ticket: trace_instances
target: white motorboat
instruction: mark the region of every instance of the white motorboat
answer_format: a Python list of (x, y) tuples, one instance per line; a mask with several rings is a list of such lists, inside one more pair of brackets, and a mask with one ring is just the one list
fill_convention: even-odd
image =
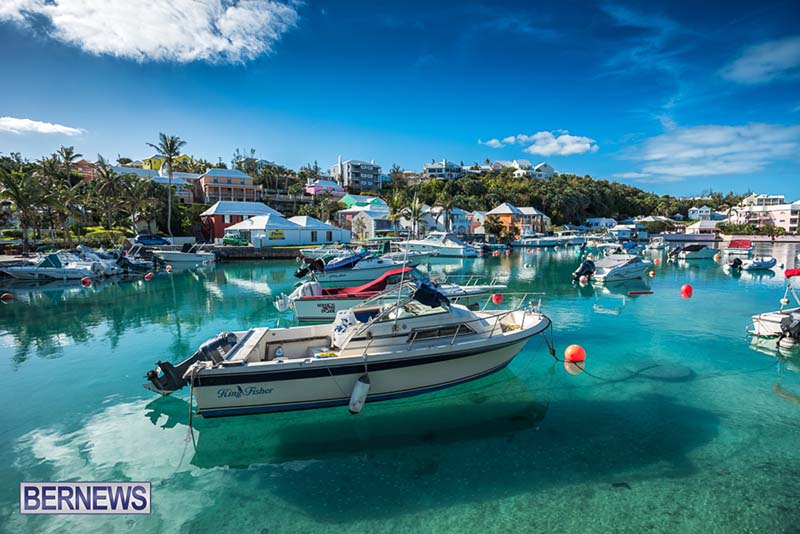
[(751, 259), (742, 259), (738, 257), (735, 257), (731, 260), (729, 260), (728, 265), (730, 269), (739, 269), (743, 271), (760, 271), (772, 269), (777, 263), (777, 259), (773, 257), (758, 257)]
[(652, 237), (644, 248), (648, 251), (659, 251), (667, 249), (667, 244), (664, 238), (660, 236)]
[(726, 255), (735, 256), (749, 256), (755, 248), (751, 240), (745, 239), (739, 239), (735, 240), (732, 240), (727, 247), (722, 250)]
[[(798, 287), (792, 280), (800, 280), (800, 268), (788, 269), (784, 272), (787, 285), (783, 296), (780, 301), (780, 308), (775, 311), (752, 315), (752, 324), (748, 330), (750, 334), (762, 337), (780, 337), (782, 342), (786, 339), (785, 346), (796, 346), (800, 339), (798, 335), (800, 331), (800, 296), (797, 291)], [(790, 295), (794, 300), (795, 306), (791, 306)]]
[(403, 261), (380, 257), (372, 257), (370, 251), (363, 251), (346, 257), (334, 259), (326, 264), (322, 259), (299, 258), (306, 264), (295, 272), (296, 278), (302, 278), (312, 272), (314, 279), (325, 287), (364, 284), (372, 281), (390, 270), (402, 267), (412, 267), (416, 265), (416, 261), (412, 259)]
[(67, 256), (60, 253), (51, 253), (43, 256), (30, 265), (25, 265), (5, 268), (1, 271), (17, 279), (32, 280), (50, 279), (55, 280), (72, 280), (86, 278), (92, 278), (103, 275), (103, 268), (99, 263), (79, 262), (73, 261)]
[(610, 254), (594, 262), (594, 271), (591, 276), (596, 280), (601, 282), (610, 281), (625, 280), (641, 278), (652, 264), (650, 260), (643, 260), (640, 256), (626, 253)]
[[(299, 284), (290, 295), (282, 294), (275, 298), (274, 305), (281, 312), (293, 309), (299, 322), (317, 322), (334, 320), (338, 312), (357, 306), (374, 297), (393, 288), (405, 280), (415, 281), (428, 279), (427, 277), (415, 269), (408, 267), (391, 269), (367, 284), (351, 287), (323, 288), (321, 284), (315, 280), (306, 281)], [(473, 284), (461, 285), (450, 283), (437, 283), (436, 288), (451, 301), (468, 306), (476, 304), (480, 300), (485, 300), (490, 294), (506, 289), (505, 285), (494, 284), (486, 285)], [(389, 292), (387, 298), (393, 298), (393, 294)]]
[(555, 233), (555, 237), (557, 244), (561, 246), (568, 245), (583, 245), (587, 243), (587, 238), (585, 234), (571, 230), (567, 230), (563, 231), (559, 231)]
[(153, 251), (153, 255), (167, 264), (201, 265), (214, 263), (216, 258), (213, 252), (202, 251), (200, 245), (196, 245), (185, 244), (181, 251), (177, 251), (162, 249), (157, 249)]
[(445, 257), (477, 257), (479, 253), (475, 248), (467, 244), (453, 234), (448, 232), (435, 231), (428, 234), (427, 238), (420, 240), (410, 240), (397, 243), (398, 248), (402, 251), (417, 252), (434, 256)]
[(354, 250), (346, 245), (334, 244), (332, 245), (324, 245), (312, 248), (304, 248), (300, 250), (301, 254), (306, 257), (315, 259), (317, 258), (332, 257), (336, 258), (340, 257), (344, 257), (352, 254)]
[(337, 314), (335, 323), (288, 328), (255, 328), (245, 331), (223, 333), (205, 343), (190, 357), (177, 365), (159, 361), (156, 369), (148, 372), (146, 388), (165, 395), (190, 384), (200, 416), (211, 417), (318, 408), (349, 405), (351, 413), (357, 413), (365, 403), (399, 398), (433, 391), (483, 377), (504, 368), (519, 352), (531, 337), (544, 333), (552, 322), (534, 306), (511, 310), (474, 312), (459, 304), (450, 304), (432, 285), (424, 283), (399, 287), (397, 300), (388, 305), (381, 299)]
[(713, 259), (719, 251), (711, 248), (703, 244), (690, 244), (683, 247), (679, 247), (670, 251), (669, 256), (671, 258), (677, 258), (685, 260), (702, 260)]
[(532, 233), (524, 233), (513, 245), (528, 248), (537, 248), (558, 246), (559, 242), (555, 236), (546, 236), (542, 234)]

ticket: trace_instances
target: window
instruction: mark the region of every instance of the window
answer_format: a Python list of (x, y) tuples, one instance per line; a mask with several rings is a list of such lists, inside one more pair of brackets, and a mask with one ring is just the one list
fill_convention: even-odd
[(226, 224), (230, 224), (231, 222), (231, 216), (226, 214), (226, 215), (223, 216), (224, 222)]
[(311, 233), (311, 239), (312, 243), (316, 243), (318, 239), (317, 231), (316, 230), (312, 230)]
[(333, 241), (333, 236), (332, 231), (327, 231), (326, 236), (326, 240), (329, 242)]

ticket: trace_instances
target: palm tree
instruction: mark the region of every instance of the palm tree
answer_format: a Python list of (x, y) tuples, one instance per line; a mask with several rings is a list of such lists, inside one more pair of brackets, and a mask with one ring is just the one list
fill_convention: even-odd
[(97, 170), (97, 179), (94, 181), (96, 194), (95, 200), (104, 213), (106, 220), (106, 226), (108, 230), (112, 230), (113, 226), (113, 214), (117, 210), (122, 190), (122, 182), (120, 176), (114, 169), (110, 167), (105, 159), (100, 155), (98, 155)]
[(396, 189), (394, 192), (387, 200), (387, 206), (389, 209), (388, 219), (392, 221), (395, 231), (395, 235), (399, 235), (398, 226), (399, 219), (404, 215), (404, 209), (406, 201), (405, 195)]
[(165, 159), (163, 165), (167, 166), (169, 192), (168, 199), (168, 209), (167, 224), (169, 236), (173, 236), (171, 224), (172, 214), (172, 189), (173, 169), (177, 158), (181, 152), (181, 148), (187, 143), (178, 137), (169, 135), (163, 133), (159, 133), (159, 140), (158, 144), (146, 143), (151, 147), (157, 150)]
[(423, 216), (423, 204), (419, 199), (415, 197), (410, 206), (411, 207), (404, 208), (404, 216), (410, 220), (413, 236), (416, 237), (418, 233)]
[(66, 147), (62, 145), (57, 154), (58, 157), (61, 161), (64, 176), (69, 185), (73, 185), (71, 179), (74, 165), (76, 161), (82, 158), (82, 154), (76, 153), (73, 146)]
[(41, 185), (36, 175), (25, 171), (21, 168), (10, 172), (0, 167), (0, 197), (10, 201), (15, 205), (20, 226), (23, 233), (23, 254), (27, 252), (29, 242), (28, 233), (36, 219), (38, 210), (45, 201), (45, 190)]
[(153, 184), (150, 180), (142, 179), (133, 174), (127, 174), (122, 176), (122, 184), (130, 217), (131, 227), (135, 235), (137, 233), (136, 222), (137, 216), (141, 217), (147, 209), (153, 205), (155, 200), (153, 188)]
[(443, 209), (438, 216), (444, 215), (444, 223), (445, 231), (450, 232), (450, 215), (455, 205), (455, 197), (447, 192), (442, 191), (437, 198), (437, 204)]
[(289, 186), (288, 191), (289, 195), (292, 197), (293, 201), (292, 212), (296, 214), (297, 197), (303, 193), (305, 189), (303, 184), (298, 183), (294, 183)]

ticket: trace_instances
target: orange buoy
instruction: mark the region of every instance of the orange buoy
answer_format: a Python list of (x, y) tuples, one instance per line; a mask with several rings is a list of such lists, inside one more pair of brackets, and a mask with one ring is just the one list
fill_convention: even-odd
[(688, 299), (692, 297), (693, 295), (693, 288), (690, 284), (685, 284), (681, 287), (680, 291), (681, 295), (684, 299)]
[(572, 375), (578, 375), (584, 371), (585, 366), (585, 362), (572, 362), (564, 361), (564, 367), (567, 372)]
[(172, 266), (168, 264), (168, 265), (165, 266), (165, 270), (168, 272), (171, 272), (173, 268)]
[(151, 281), (153, 277), (153, 273), (149, 272), (146, 275), (145, 273), (144, 279), (147, 281)]
[(655, 260), (654, 258), (653, 264), (657, 266), (658, 265), (660, 264), (660, 259), (656, 258)]
[(0, 300), (3, 302), (9, 302), (13, 300), (13, 294), (7, 292), (0, 295)]
[(586, 358), (586, 353), (583, 347), (576, 344), (567, 346), (564, 352), (564, 358), (566, 362), (577, 363), (584, 362)]
[(83, 277), (82, 279), (81, 277), (81, 283), (84, 287), (88, 287), (91, 286), (92, 282), (91, 278), (87, 277)]
[(493, 294), (491, 298), (493, 303), (496, 305), (498, 305), (502, 303), (504, 298), (502, 294)]

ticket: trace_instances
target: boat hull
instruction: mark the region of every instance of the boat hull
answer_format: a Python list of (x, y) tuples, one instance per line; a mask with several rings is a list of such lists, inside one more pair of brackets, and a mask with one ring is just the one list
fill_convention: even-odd
[(706, 249), (698, 251), (686, 253), (680, 253), (678, 258), (685, 260), (706, 260), (713, 259), (719, 251), (714, 249)]
[(612, 269), (606, 273), (595, 273), (594, 277), (597, 281), (604, 282), (609, 282), (635, 279), (642, 278), (647, 270), (652, 265), (649, 263), (643, 263), (641, 264), (637, 264), (636, 266)]
[[(365, 268), (340, 269), (321, 273), (316, 273), (315, 277), (324, 287), (331, 287), (355, 285), (370, 282), (381, 276), (388, 271), (405, 265), (388, 262), (384, 265)], [(413, 267), (412, 262), (410, 262), (404, 266)]]
[(189, 263), (196, 264), (211, 263), (215, 261), (215, 257), (213, 253), (187, 253), (176, 251), (154, 251), (155, 256), (168, 263)]
[(431, 256), (440, 257), (456, 257), (460, 258), (477, 257), (478, 255), (477, 251), (471, 247), (453, 247), (435, 246), (427, 244), (417, 244), (410, 243), (406, 244), (402, 244), (407, 251)]
[(29, 280), (79, 280), (83, 278), (94, 278), (96, 274), (87, 269), (79, 269), (63, 268), (65, 269), (10, 267), (2, 271), (16, 279)]
[(357, 380), (368, 371), (371, 386), (366, 401), (373, 402), (393, 399), (426, 393), (483, 377), (504, 368), (521, 350), (529, 336), (524, 336), (489, 350), (479, 347), (468, 350), (453, 351), (452, 347), (440, 347), (422, 351), (415, 357), (379, 359), (365, 363), (338, 365), (310, 364), (304, 369), (239, 372), (233, 372), (215, 376), (213, 380), (205, 379), (201, 371), (193, 388), (199, 412), (204, 418), (320, 408), (347, 405)]
[(789, 308), (779, 311), (768, 312), (752, 316), (752, 324), (748, 332), (753, 335), (761, 337), (779, 337), (782, 333), (780, 324), (782, 320), (793, 313), (800, 311), (800, 307), (796, 308)]

